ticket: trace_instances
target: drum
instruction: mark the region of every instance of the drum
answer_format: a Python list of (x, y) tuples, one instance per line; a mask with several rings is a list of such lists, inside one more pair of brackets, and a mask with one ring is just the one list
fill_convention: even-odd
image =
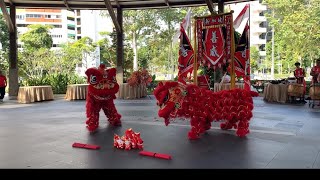
[(311, 99), (314, 100), (320, 100), (320, 83), (316, 83), (316, 84), (310, 86), (309, 93)]
[(303, 84), (300, 84), (292, 83), (288, 85), (288, 96), (300, 97), (303, 96), (304, 92), (304, 88)]
[(290, 83), (296, 83), (297, 81), (295, 77), (290, 77), (287, 79), (288, 83), (292, 84)]

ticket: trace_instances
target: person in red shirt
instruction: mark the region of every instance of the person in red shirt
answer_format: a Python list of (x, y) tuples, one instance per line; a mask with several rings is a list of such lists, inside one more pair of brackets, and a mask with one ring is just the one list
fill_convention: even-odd
[(299, 84), (303, 84), (305, 75), (305, 71), (304, 69), (300, 67), (300, 63), (298, 62), (295, 63), (296, 69), (294, 71), (294, 76), (296, 77), (298, 85)]
[(319, 83), (320, 75), (320, 57), (318, 60), (317, 58), (316, 64), (311, 70), (310, 74), (312, 77), (312, 84)]
[(4, 76), (1, 70), (0, 71), (0, 103), (4, 102), (3, 101), (3, 99), (5, 95), (5, 89), (7, 85), (7, 80), (5, 74)]
[(300, 63), (298, 62), (295, 63), (296, 69), (294, 71), (294, 75), (297, 81), (295, 81), (299, 84), (303, 84), (304, 89), (303, 96), (304, 97), (300, 98), (300, 101), (306, 103), (305, 99), (304, 98), (306, 91), (306, 83), (304, 78), (306, 75), (305, 76), (305, 71), (304, 69), (300, 67)]

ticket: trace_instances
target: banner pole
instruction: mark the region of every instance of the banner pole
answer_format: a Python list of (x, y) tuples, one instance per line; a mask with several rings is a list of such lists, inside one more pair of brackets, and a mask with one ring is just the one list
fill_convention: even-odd
[(194, 83), (196, 85), (198, 85), (197, 78), (197, 69), (198, 71), (197, 66), (198, 68), (197, 63), (198, 65), (197, 60), (197, 51), (198, 47), (197, 46), (197, 38), (196, 34), (197, 32), (197, 17), (195, 17), (194, 20), (194, 57), (193, 55), (194, 61), (194, 65), (193, 63), (194, 67), (193, 69)]
[(230, 12), (232, 12), (231, 17), (232, 15), (231, 22), (231, 89), (234, 89), (235, 87), (235, 75), (234, 60), (235, 47), (234, 34), (233, 19), (233, 11)]

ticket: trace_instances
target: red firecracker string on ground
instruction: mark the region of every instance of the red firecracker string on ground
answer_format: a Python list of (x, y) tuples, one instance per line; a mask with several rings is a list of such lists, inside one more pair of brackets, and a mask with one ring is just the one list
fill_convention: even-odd
[(73, 143), (72, 147), (80, 148), (91, 149), (95, 150), (100, 149), (100, 146), (89, 144), (77, 143)]
[(153, 157), (157, 158), (170, 160), (172, 159), (170, 155), (157, 153), (153, 152), (145, 151), (140, 151), (139, 154), (145, 156)]

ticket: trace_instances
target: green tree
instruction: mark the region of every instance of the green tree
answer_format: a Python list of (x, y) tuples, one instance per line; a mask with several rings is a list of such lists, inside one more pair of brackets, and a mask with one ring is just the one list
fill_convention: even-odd
[(76, 53), (74, 54), (78, 55), (78, 62), (82, 62), (86, 69), (88, 66), (87, 57), (95, 50), (96, 46), (96, 44), (94, 44), (92, 39), (89, 37), (82, 37), (82, 38), (78, 40), (73, 43), (69, 44), (71, 45), (70, 48), (71, 48), (70, 51)]
[(172, 53), (173, 47), (173, 37), (177, 31), (175, 28), (175, 25), (181, 23), (183, 18), (187, 12), (185, 9), (172, 8), (168, 9), (160, 9), (156, 12), (159, 19), (164, 22), (165, 26), (164, 25), (161, 33), (161, 37), (163, 40), (163, 46), (160, 47), (165, 47), (166, 51), (163, 52), (167, 55), (166, 61), (167, 59), (167, 69), (171, 69), (172, 74), (174, 74), (177, 67), (177, 60), (173, 58), (173, 51)]
[(138, 52), (138, 48), (141, 43), (140, 39), (143, 35), (144, 36), (152, 35), (152, 32), (159, 28), (158, 24), (156, 24), (155, 10), (151, 9), (147, 9), (149, 10), (132, 10), (124, 11), (123, 20), (124, 25), (124, 29), (126, 33), (129, 40), (131, 40), (133, 52), (134, 52), (133, 68), (134, 70), (138, 70), (138, 58), (139, 60)]
[(2, 50), (6, 52), (9, 50), (9, 33), (7, 25), (4, 18), (2, 14), (0, 14), (0, 42), (2, 46)]
[[(117, 58), (116, 59), (117, 53), (117, 33), (115, 27), (111, 33), (107, 32), (101, 32), (99, 33), (105, 37), (96, 43), (100, 47), (101, 61), (102, 62), (109, 66), (114, 67), (118, 64), (116, 64)], [(124, 39), (124, 60), (123, 64), (124, 74), (124, 79), (128, 78), (132, 72), (133, 68), (133, 57), (134, 55), (133, 50), (130, 46), (128, 39)]]
[(9, 69), (8, 68), (8, 61), (9, 43), (9, 33), (8, 28), (4, 19), (3, 15), (1, 13), (0, 15), (0, 42), (2, 46), (2, 48), (0, 52), (0, 69), (5, 70)]
[(48, 72), (47, 65), (51, 65), (53, 60), (55, 60), (55, 56), (53, 54), (49, 49), (45, 48), (41, 48), (32, 51), (28, 50), (19, 52), (18, 56), (19, 60), (18, 62), (19, 68), (19, 74), (22, 78), (27, 79), (37, 79), (41, 78)]
[[(299, 61), (306, 67), (310, 66), (314, 60), (319, 55), (320, 37), (320, 0), (284, 0), (280, 1), (274, 0), (264, 0), (270, 9), (270, 12), (266, 14), (268, 20), (271, 26), (274, 26), (275, 32), (274, 41), (275, 39), (275, 49), (282, 65), (283, 71), (285, 73), (291, 73), (294, 62)], [(270, 61), (271, 57), (270, 49), (267, 48), (267, 60)]]
[(259, 70), (258, 63), (260, 59), (259, 51), (257, 47), (253, 46), (251, 46), (250, 49), (250, 63), (251, 73), (253, 73)]
[(33, 50), (37, 49), (44, 48), (50, 49), (52, 47), (53, 41), (51, 36), (50, 35), (49, 31), (53, 28), (51, 25), (46, 25), (34, 24), (28, 26), (29, 30), (21, 36), (21, 42), (25, 43), (24, 44), (24, 48), (29, 50)]
[(111, 51), (110, 46), (111, 46), (111, 42), (110, 38), (111, 34), (115, 32), (116, 33), (114, 29), (112, 33), (108, 32), (99, 32), (99, 33), (103, 38), (97, 42), (97, 44), (100, 48), (100, 59), (101, 63), (103, 63), (110, 66), (115, 66), (116, 64), (116, 57), (113, 57), (111, 56), (114, 55), (116, 56), (116, 53)]
[[(148, 36), (152, 36), (154, 31), (155, 31), (159, 28), (157, 24), (156, 25), (157, 20), (155, 17), (155, 10), (153, 9), (150, 9), (146, 10), (128, 10), (123, 12), (123, 28), (126, 39), (126, 40), (131, 41), (124, 46), (126, 46), (130, 45), (131, 46), (134, 53), (134, 56), (132, 60), (134, 62), (129, 64), (133, 64), (133, 69), (137, 70), (139, 65), (138, 64), (138, 58), (139, 60), (138, 52), (138, 48), (145, 44), (143, 37)], [(109, 16), (109, 15), (106, 11), (101, 13), (105, 16)], [(105, 54), (105, 55), (110, 57), (112, 55), (110, 54)], [(128, 64), (128, 62), (124, 62), (124, 64)], [(115, 39), (117, 38), (112, 38)]]

